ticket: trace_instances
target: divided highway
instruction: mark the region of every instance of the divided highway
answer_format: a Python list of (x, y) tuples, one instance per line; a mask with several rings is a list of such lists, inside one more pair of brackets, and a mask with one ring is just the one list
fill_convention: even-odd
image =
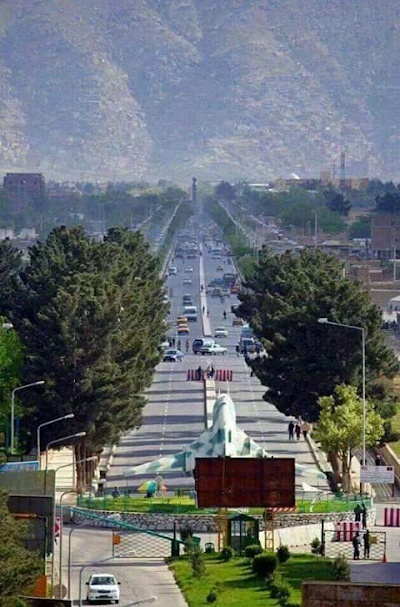
[[(242, 356), (237, 356), (236, 349), (242, 327), (232, 327), (233, 316), (230, 306), (238, 302), (236, 296), (231, 296), (221, 303), (219, 298), (213, 298), (208, 294), (206, 303), (210, 313), (209, 320), (213, 332), (217, 326), (225, 326), (228, 331), (228, 338), (218, 338), (217, 342), (227, 347), (228, 353), (224, 356), (193, 355), (191, 345), (194, 339), (203, 336), (203, 327), (200, 316), (197, 322), (190, 322), (190, 352), (186, 353), (186, 335), (180, 338), (184, 361), (160, 363), (156, 371), (153, 383), (147, 392), (148, 402), (143, 413), (143, 423), (140, 429), (129, 433), (124, 437), (116, 451), (111, 468), (107, 475), (106, 491), (111, 491), (115, 486), (122, 490), (136, 488), (146, 477), (123, 478), (125, 468), (147, 462), (180, 451), (204, 430), (203, 405), (203, 387), (201, 382), (187, 381), (187, 369), (196, 369), (200, 363), (204, 370), (210, 360), (216, 369), (233, 369), (233, 381), (229, 386), (224, 382), (217, 382), (217, 388), (223, 393), (229, 391), (236, 406), (237, 422), (242, 429), (274, 456), (295, 456), (297, 463), (309, 465), (311, 471), (315, 465), (307, 444), (302, 438), (299, 442), (289, 442), (287, 429), (288, 419), (262, 398), (265, 390), (256, 377), (250, 377), (250, 371)], [(183, 311), (182, 298), (187, 292), (192, 295), (193, 303), (201, 313), (200, 288), (200, 258), (191, 260), (177, 260), (173, 263), (178, 267), (178, 274), (169, 278), (168, 289), (172, 288), (170, 321), (171, 325), (170, 336), (176, 335), (176, 319)], [(204, 250), (203, 257), (206, 284), (214, 278), (221, 277), (223, 272), (216, 268), (222, 265), (225, 271), (230, 271), (232, 267), (224, 259), (214, 260), (210, 254)], [(180, 473), (164, 473), (163, 477), (169, 490), (179, 487), (193, 487), (195, 480)], [(308, 483), (324, 490), (329, 490), (327, 482), (315, 479), (311, 474)], [(183, 278), (191, 278), (192, 285), (183, 285)], [(227, 320), (223, 318), (223, 311), (227, 311)], [(193, 272), (184, 271), (189, 267), (193, 268)]]

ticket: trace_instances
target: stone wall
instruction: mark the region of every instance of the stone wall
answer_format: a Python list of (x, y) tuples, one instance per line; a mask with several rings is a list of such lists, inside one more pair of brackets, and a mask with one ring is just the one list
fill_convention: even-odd
[(353, 607), (356, 605), (362, 607), (394, 607), (400, 604), (400, 585), (391, 584), (365, 583), (327, 582), (303, 582), (302, 587), (302, 603), (303, 607)]
[[(87, 511), (100, 516), (114, 516), (119, 515), (122, 520), (144, 529), (159, 531), (172, 531), (176, 522), (178, 529), (187, 525), (191, 526), (194, 532), (208, 532), (212, 533), (217, 531), (216, 520), (216, 515), (165, 514), (124, 512), (117, 513), (108, 511), (94, 510)], [(354, 520), (354, 513), (343, 512), (345, 513), (331, 513), (289, 514), (281, 513), (275, 515), (275, 528), (283, 528), (314, 524), (320, 524), (322, 520), (329, 522), (347, 521)], [(368, 513), (368, 526), (372, 526), (375, 522), (376, 511), (372, 508)], [(84, 514), (77, 513), (75, 512), (72, 517), (74, 521), (79, 521), (85, 518)], [(97, 521), (93, 520), (93, 526), (107, 526), (106, 522)], [(260, 529), (263, 530), (263, 520), (261, 515), (254, 516), (261, 521)], [(80, 509), (83, 513), (85, 509)], [(90, 525), (90, 518), (88, 522)]]

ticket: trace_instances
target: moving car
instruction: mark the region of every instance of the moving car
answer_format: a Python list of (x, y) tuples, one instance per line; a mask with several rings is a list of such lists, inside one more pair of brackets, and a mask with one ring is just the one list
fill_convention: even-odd
[(240, 335), (240, 338), (252, 338), (254, 333), (252, 328), (250, 326), (246, 325), (242, 328)]
[(168, 272), (169, 276), (176, 275), (177, 275), (178, 271), (176, 267), (175, 266), (171, 266), (168, 268)]
[(222, 326), (215, 328), (214, 336), (217, 338), (220, 337), (228, 337), (228, 332), (226, 328)]
[(201, 348), (205, 346), (209, 346), (215, 344), (215, 343), (214, 339), (206, 338), (199, 338), (194, 340), (192, 346), (192, 350), (194, 354), (198, 354), (201, 350)]
[(193, 273), (193, 268), (191, 267), (186, 267), (184, 271), (186, 273)]
[(232, 294), (237, 294), (239, 291), (239, 286), (237, 285), (232, 285), (230, 288), (231, 295)]
[(184, 324), (179, 324), (177, 328), (177, 334), (180, 335), (184, 335), (182, 334), (188, 335), (190, 332), (189, 326)]
[(227, 348), (215, 343), (214, 344), (208, 345), (203, 346), (200, 350), (200, 352), (202, 355), (206, 354), (210, 354), (215, 355), (220, 354), (225, 355), (227, 352)]
[(188, 319), (187, 318), (187, 317), (182, 315), (177, 318), (176, 323), (178, 325), (183, 324), (187, 324)]
[(189, 322), (196, 322), (198, 316), (197, 307), (192, 305), (186, 305), (184, 308), (184, 314)]
[(192, 300), (192, 296), (189, 294), (184, 294), (182, 300), (183, 306), (192, 306), (193, 304)]
[(191, 285), (192, 283), (192, 279), (190, 278), (184, 278), (183, 281), (183, 285)]
[(102, 601), (113, 601), (118, 604), (120, 599), (120, 591), (119, 587), (120, 583), (116, 579), (114, 575), (107, 573), (91, 574), (91, 576), (86, 584), (88, 586), (87, 593), (87, 602), (89, 603), (93, 601), (97, 602)]
[(181, 351), (176, 349), (169, 349), (164, 352), (163, 361), (166, 362), (178, 362), (183, 360), (183, 355)]
[(222, 271), (224, 270), (223, 266), (220, 265), (216, 267), (217, 271)]
[(252, 338), (241, 337), (239, 343), (239, 351), (242, 353), (246, 352), (248, 353), (252, 353), (256, 352), (257, 347), (254, 339)]

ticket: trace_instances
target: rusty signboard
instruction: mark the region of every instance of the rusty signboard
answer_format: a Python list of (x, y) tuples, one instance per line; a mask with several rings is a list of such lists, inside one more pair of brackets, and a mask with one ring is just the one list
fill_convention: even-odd
[(196, 458), (195, 478), (198, 507), (257, 507), (270, 508), (295, 506), (295, 458)]

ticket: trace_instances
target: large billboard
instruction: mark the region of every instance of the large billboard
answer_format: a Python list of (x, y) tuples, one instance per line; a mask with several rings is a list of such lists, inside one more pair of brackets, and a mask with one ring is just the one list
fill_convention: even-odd
[(295, 458), (196, 458), (195, 478), (198, 507), (262, 507), (266, 508), (295, 506)]

